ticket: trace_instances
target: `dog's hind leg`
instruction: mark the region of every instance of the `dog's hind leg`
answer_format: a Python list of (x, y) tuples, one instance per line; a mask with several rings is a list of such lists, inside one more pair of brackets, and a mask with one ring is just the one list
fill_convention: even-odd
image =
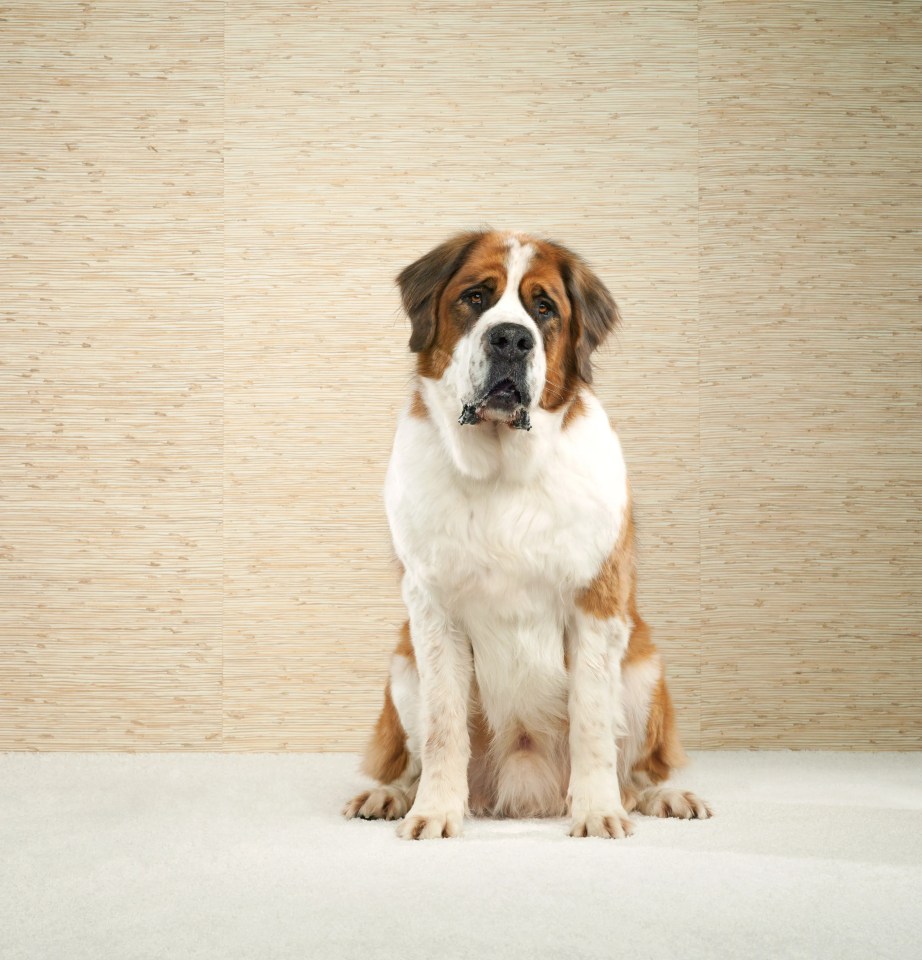
[(342, 813), (348, 818), (379, 819), (393, 820), (403, 817), (411, 807), (416, 795), (421, 769), (419, 732), (419, 682), (408, 624), (404, 624), (398, 644), (392, 657), (382, 710), (365, 754), (362, 770), (380, 783), (379, 787), (360, 793), (344, 806)]
[(693, 793), (662, 784), (674, 768), (684, 765), (686, 758), (678, 737), (673, 708), (659, 657), (650, 645), (644, 644), (642, 655), (633, 657), (623, 669), (626, 730), (619, 758), (624, 762), (619, 771), (623, 802), (627, 810), (655, 817), (674, 817), (688, 819), (706, 819), (713, 815), (708, 804)]

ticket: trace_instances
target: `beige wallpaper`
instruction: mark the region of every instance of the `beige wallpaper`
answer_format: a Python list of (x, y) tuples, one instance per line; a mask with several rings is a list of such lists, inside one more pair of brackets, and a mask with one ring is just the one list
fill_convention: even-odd
[(402, 617), (380, 494), (394, 422), (411, 370), (392, 276), (449, 231), (487, 223), (551, 234), (594, 262), (622, 304), (626, 326), (600, 357), (598, 389), (620, 429), (638, 502), (642, 607), (666, 653), (687, 745), (908, 749), (922, 744), (922, 559), (919, 284), (922, 3), (750, 3), (474, 2), (116, 3), (6, 3), (0, 28), (3, 181), (0, 388), (0, 749), (320, 750), (360, 747), (379, 704), (387, 655)]
[(922, 108), (918, 94), (922, 64), (922, 3), (702, 3), (699, 25), (699, 297), (701, 452), (701, 738), (706, 745), (905, 748), (922, 742), (922, 335), (919, 272), (922, 255)]

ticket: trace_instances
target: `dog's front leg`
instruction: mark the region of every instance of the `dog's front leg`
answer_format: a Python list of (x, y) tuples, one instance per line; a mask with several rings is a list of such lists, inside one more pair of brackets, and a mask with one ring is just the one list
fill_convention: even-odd
[(613, 702), (619, 684), (612, 684), (612, 671), (618, 669), (626, 641), (626, 626), (617, 618), (600, 619), (577, 609), (568, 628), (569, 666), (569, 691), (568, 700), (570, 757), (571, 765), (568, 800), (572, 818), (571, 836), (626, 837), (633, 831), (621, 801), (617, 771), (617, 746), (611, 719), (620, 712), (620, 704)]
[(468, 707), (473, 666), (471, 647), (467, 638), (426, 591), (406, 575), (404, 579), (403, 593), (410, 617), (411, 633), (419, 673), (422, 744), (422, 770), (415, 802), (398, 829), (398, 836), (404, 839), (424, 839), (457, 836), (460, 832), (468, 796), (468, 766), (470, 755), (468, 724)]

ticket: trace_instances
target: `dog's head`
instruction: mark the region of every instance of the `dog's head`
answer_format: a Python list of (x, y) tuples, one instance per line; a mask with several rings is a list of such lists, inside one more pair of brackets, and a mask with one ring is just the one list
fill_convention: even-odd
[(404, 269), (397, 278), (404, 306), (413, 326), (409, 346), (418, 356), (419, 375), (438, 381), (457, 400), (460, 423), (496, 421), (518, 427), (529, 426), (529, 413), (538, 407), (554, 411), (569, 401), (581, 382), (591, 382), (591, 355), (618, 321), (617, 306), (605, 286), (580, 258), (559, 244), (518, 234), (487, 231), (458, 234)]

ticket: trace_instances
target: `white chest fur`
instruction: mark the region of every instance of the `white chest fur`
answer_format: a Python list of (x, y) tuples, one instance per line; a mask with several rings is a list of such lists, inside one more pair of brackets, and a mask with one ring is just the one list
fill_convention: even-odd
[(627, 498), (625, 468), (621, 448), (596, 397), (585, 392), (586, 414), (562, 431), (559, 415), (538, 411), (532, 432), (514, 431), (505, 426), (459, 427), (434, 409), (435, 420), (414, 417), (405, 412), (399, 424), (386, 484), (386, 505), (396, 552), (406, 571), (471, 640), (477, 678), (485, 706), (495, 722), (501, 713), (521, 716), (528, 703), (559, 702), (560, 696), (535, 696), (534, 684), (564, 692), (562, 637), (575, 592), (592, 581), (617, 540)]

